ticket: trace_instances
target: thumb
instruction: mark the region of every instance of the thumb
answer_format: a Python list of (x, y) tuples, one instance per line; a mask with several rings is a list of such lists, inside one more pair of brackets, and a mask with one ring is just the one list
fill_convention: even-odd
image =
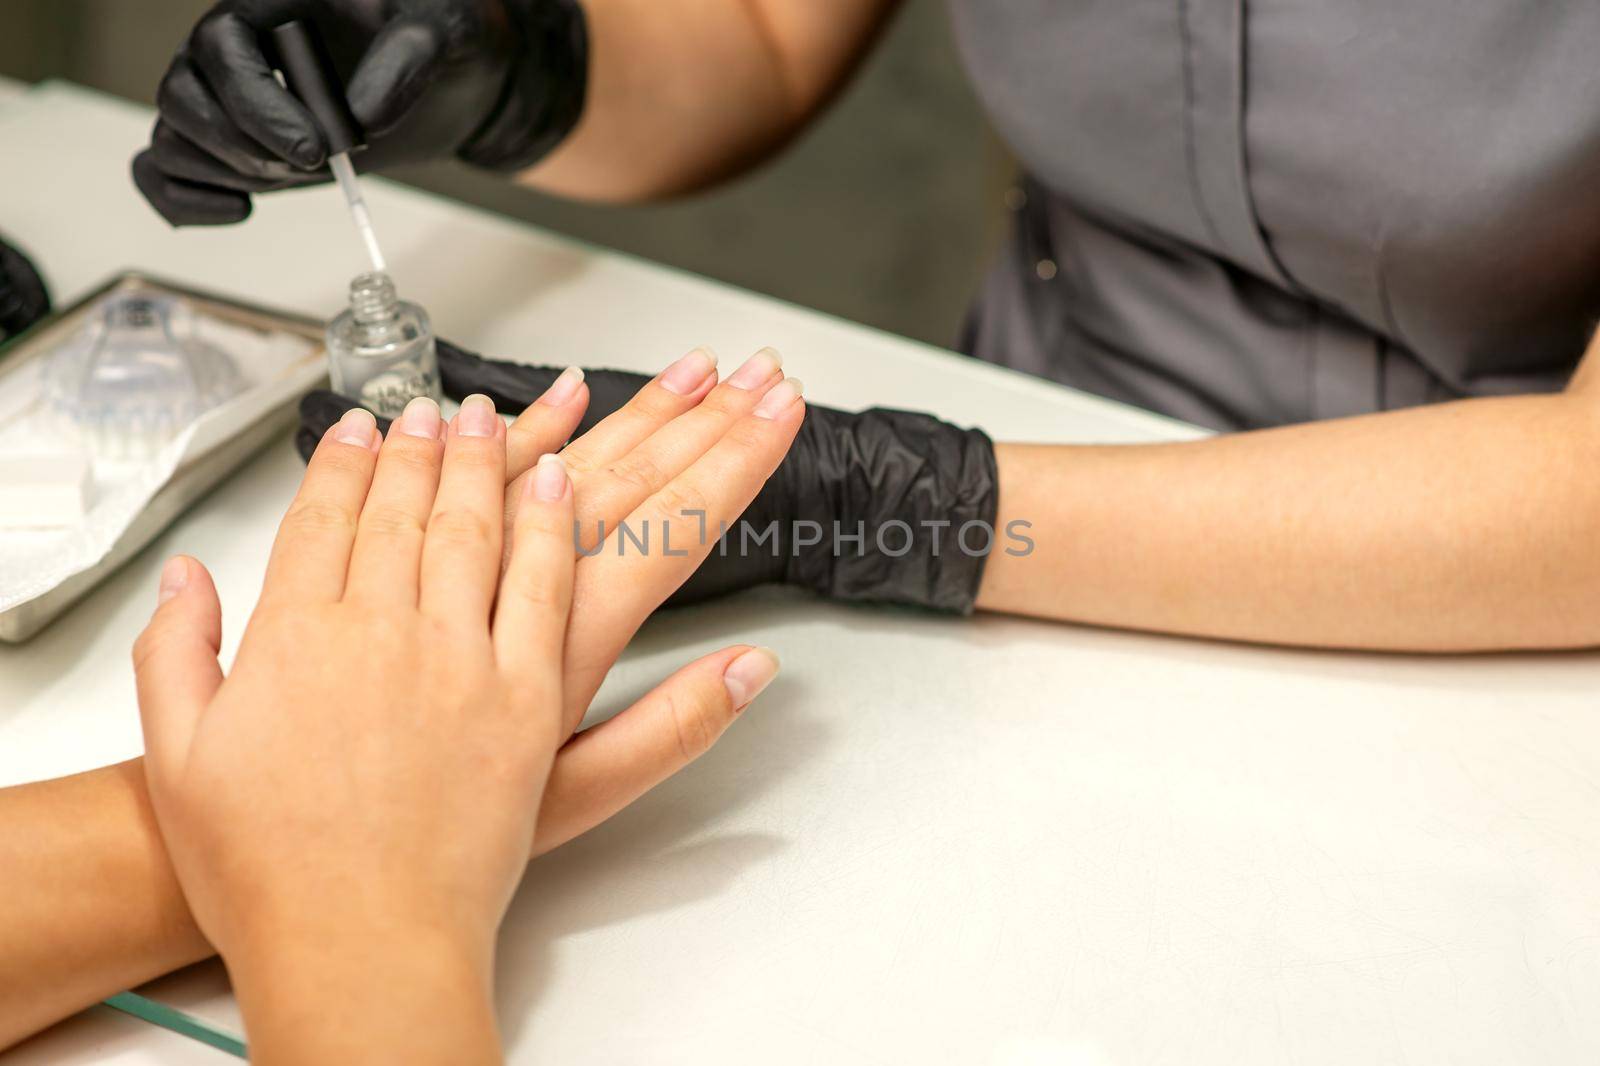
[(182, 555), (167, 561), (161, 573), (158, 607), (134, 645), (133, 660), (147, 756), (162, 772), (170, 771), (185, 756), (200, 716), (221, 683), (223, 674), (217, 659), (221, 638), (221, 607), (211, 576), (200, 562)]
[(442, 36), (434, 27), (418, 22), (396, 20), (385, 26), (374, 39), (350, 79), (346, 95), (352, 111), (369, 135), (382, 135), (393, 129), (412, 108), (432, 83), (444, 44)]
[(734, 720), (775, 677), (779, 667), (777, 656), (767, 648), (740, 645), (714, 652), (682, 668), (632, 706), (608, 720), (574, 736), (558, 753), (541, 803), (532, 852), (540, 855), (600, 824), (710, 749)]

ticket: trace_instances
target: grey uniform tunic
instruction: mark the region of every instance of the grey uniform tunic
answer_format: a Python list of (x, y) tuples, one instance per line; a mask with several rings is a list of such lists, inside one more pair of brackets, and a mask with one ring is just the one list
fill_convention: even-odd
[(975, 355), (1215, 428), (1236, 429), (1360, 413), (1471, 395), (1557, 390), (1566, 382), (1600, 316), (1600, 0), (949, 0), (960, 48), (982, 99), (1029, 174), (1013, 230), (974, 310), (966, 344)]

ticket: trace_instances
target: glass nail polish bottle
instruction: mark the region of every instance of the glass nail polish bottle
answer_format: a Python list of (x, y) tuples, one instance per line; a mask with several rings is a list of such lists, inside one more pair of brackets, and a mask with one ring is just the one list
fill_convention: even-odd
[(332, 385), (336, 392), (355, 399), (379, 416), (393, 418), (401, 414), (409, 401), (418, 396), (442, 398), (435, 340), (427, 313), (419, 305), (398, 299), (393, 281), (386, 273), (374, 272), (355, 276), (350, 285), (350, 306), (327, 325), (326, 337)]

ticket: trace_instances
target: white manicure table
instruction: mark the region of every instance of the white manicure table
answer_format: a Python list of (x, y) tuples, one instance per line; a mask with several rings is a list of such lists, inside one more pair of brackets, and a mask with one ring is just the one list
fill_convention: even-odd
[[(611, 712), (689, 658), (735, 640), (769, 644), (783, 655), (783, 675), (706, 758), (606, 825), (533, 864), (500, 941), (499, 1009), (512, 1063), (788, 1064), (1558, 1064), (1600, 1061), (1600, 656), (1524, 655), (1452, 659), (1315, 653), (1232, 646), (991, 617), (965, 620), (831, 605), (781, 591), (760, 591), (647, 625), (602, 691), (596, 713)], [(654, 370), (695, 344), (709, 343), (729, 361), (772, 343), (818, 403), (920, 407), (1012, 440), (1122, 442), (1193, 437), (1191, 428), (779, 302), (568, 240), (396, 185), (372, 180), (368, 197), (403, 294), (431, 309), (440, 334), (495, 357)], [(32, 252), (64, 304), (124, 266), (319, 317), (335, 312), (362, 253), (332, 189), (265, 197), (245, 226), (173, 233), (137, 198), (126, 169), (152, 122), (147, 110), (53, 83), (0, 102), (0, 229)], [(161, 559), (184, 550), (211, 566), (225, 603), (228, 657), (256, 594), (273, 528), (303, 469), (285, 435), (179, 520), (157, 542), (29, 644), (0, 648), (0, 785), (64, 774), (135, 756), (141, 747), (127, 650), (151, 609)], [(226, 1063), (226, 1053), (100, 1006), (21, 1047), (3, 1063)], [(215, 963), (156, 982), (145, 994), (237, 1036), (239, 1016)]]

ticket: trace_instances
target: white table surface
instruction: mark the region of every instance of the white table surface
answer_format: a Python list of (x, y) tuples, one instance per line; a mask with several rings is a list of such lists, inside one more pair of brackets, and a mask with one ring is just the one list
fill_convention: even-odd
[[(534, 864), (501, 939), (500, 1007), (511, 1058), (517, 1063), (1576, 1063), (1600, 1056), (1600, 659), (1590, 655), (1435, 658), (1310, 653), (1213, 644), (990, 617), (962, 620), (825, 604), (763, 591), (649, 624), (601, 692), (601, 714), (695, 655), (738, 639), (771, 644), (784, 656), (784, 675), (708, 757), (607, 825)], [(818, 402), (927, 408), (1005, 439), (1127, 441), (1183, 437), (1189, 428), (834, 319), (593, 248), (379, 181), (370, 183), (374, 214), (402, 290), (431, 309), (441, 334), (496, 356), (653, 370), (696, 343), (711, 343), (731, 362), (770, 342)], [(0, 104), (0, 228), (33, 252), (63, 303), (125, 265), (303, 312), (331, 314), (361, 257), (336, 193), (322, 190), (268, 197), (245, 227), (171, 232), (135, 196), (125, 165), (148, 131), (148, 112), (55, 84)], [(287, 439), (252, 462), (95, 593), (28, 645), (0, 649), (0, 784), (47, 777), (131, 756), (140, 749), (127, 649), (150, 609), (160, 560), (181, 549), (208, 561), (223, 596), (230, 644), (252, 605), (274, 524), (302, 469)], [(96, 1049), (86, 1027), (110, 1025), (100, 1010), (13, 1054), (15, 1061), (165, 1061), (177, 1037), (151, 1029), (145, 1046)], [(167, 980), (160, 995), (226, 1027), (238, 1021), (215, 966)]]

